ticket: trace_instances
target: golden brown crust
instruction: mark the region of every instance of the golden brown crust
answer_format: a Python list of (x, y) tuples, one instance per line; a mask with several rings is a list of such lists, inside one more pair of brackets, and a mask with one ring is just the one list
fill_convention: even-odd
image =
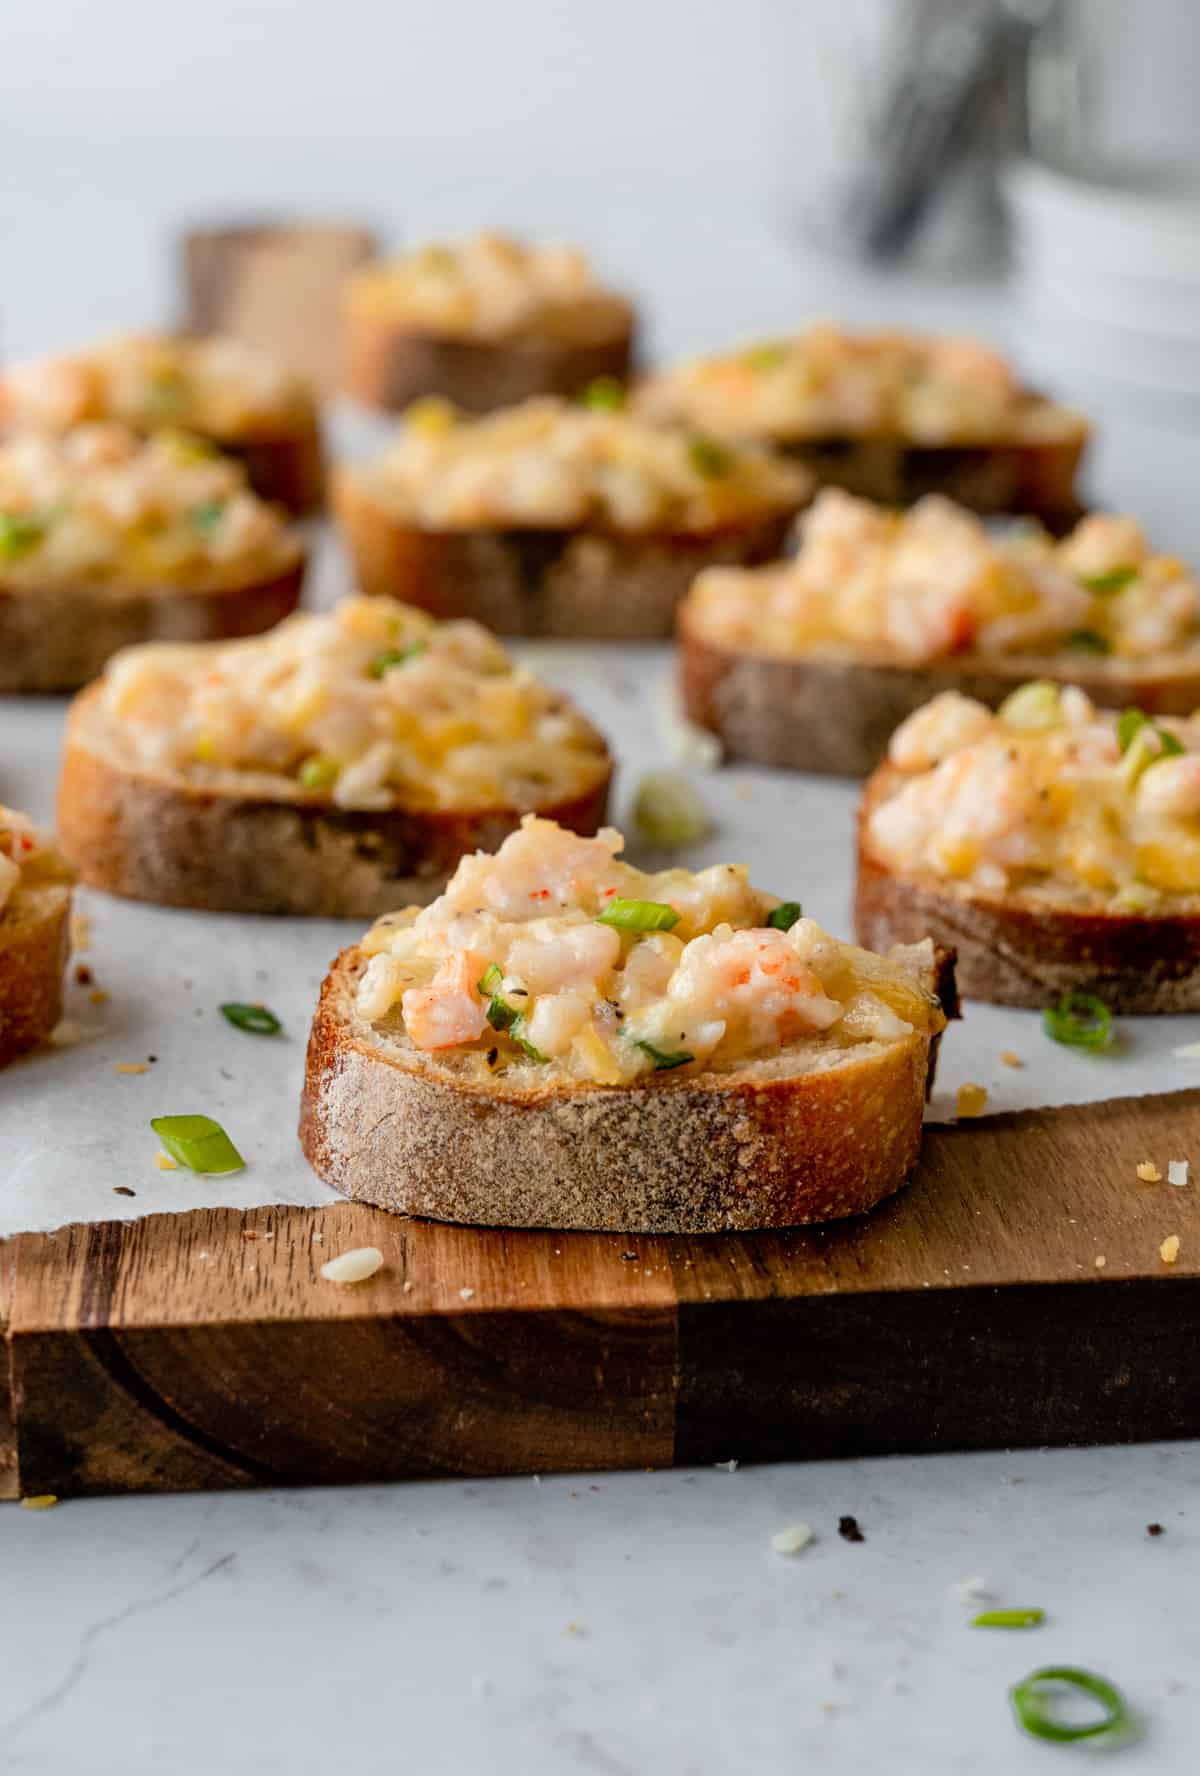
[(1066, 653), (1044, 657), (965, 654), (919, 667), (829, 656), (783, 658), (730, 648), (709, 640), (686, 603), (679, 612), (679, 670), (683, 709), (689, 720), (719, 735), (728, 757), (769, 766), (864, 777), (885, 757), (889, 739), (899, 723), (938, 694), (951, 689), (996, 707), (1020, 684), (1042, 677), (1080, 686), (1099, 706), (1121, 708), (1134, 704), (1152, 714), (1190, 715), (1200, 704), (1200, 654), (1192, 652), (1168, 666), (1138, 669), (1137, 664)]
[(82, 584), (50, 590), (21, 590), (0, 586), (0, 694), (74, 690), (98, 676), (114, 653), (126, 646), (153, 641), (204, 641), (229, 639), (256, 634), (271, 628), (297, 607), (306, 568), (303, 554), (291, 566), (265, 580), (214, 589), (162, 589), (115, 592)]
[(1074, 486), (1089, 434), (1082, 425), (1076, 435), (1044, 442), (923, 445), (899, 438), (796, 440), (782, 443), (783, 452), (810, 467), (822, 485), (833, 485), (882, 504), (906, 506), (933, 492), (942, 494), (983, 515), (1019, 514), (1036, 517), (1057, 535), (1069, 530), (1083, 513)]
[(0, 914), (0, 1068), (46, 1039), (62, 1015), (62, 983), (69, 952), (70, 888), (63, 883), (33, 888), (17, 888)]
[(343, 313), (343, 389), (365, 405), (398, 413), (416, 399), (440, 395), (468, 412), (483, 413), (516, 404), (532, 396), (553, 394), (572, 397), (601, 375), (626, 381), (632, 372), (635, 315), (630, 307), (613, 299), (587, 338), (534, 336), (486, 341), (416, 333), (404, 325), (351, 306)]
[(538, 1083), (537, 1069), (481, 1083), (396, 1037), (384, 1040), (356, 1014), (352, 994), (365, 959), (354, 947), (339, 956), (323, 986), (310, 1037), (300, 1121), (300, 1142), (317, 1175), (349, 1196), (400, 1212), (465, 1223), (606, 1230), (691, 1233), (796, 1225), (865, 1212), (903, 1184), (917, 1160), (932, 1044), (925, 1034), (858, 1052), (844, 1051), (836, 1064), (798, 1075), (756, 1069), (622, 1088)]
[[(164, 904), (238, 912), (365, 918), (436, 898), (463, 855), (476, 849), (494, 850), (520, 824), (521, 812), (512, 808), (471, 811), (344, 810), (299, 794), (293, 799), (200, 787), (183, 778), (129, 768), (105, 748), (96, 709), (100, 688), (96, 685), (77, 698), (69, 714), (59, 788), (58, 820), (61, 849), (88, 885), (124, 897)], [(611, 767), (590, 791), (537, 811), (581, 833), (594, 834), (605, 815)]]
[(331, 477), (331, 504), (352, 559), (357, 585), (364, 593), (397, 597), (442, 618), (471, 617), (501, 634), (606, 639), (656, 639), (671, 635), (675, 612), (696, 574), (709, 565), (756, 565), (773, 559), (782, 545), (793, 512), (757, 516), (743, 524), (700, 535), (630, 535), (595, 531), (527, 530), (427, 531), (394, 518), (371, 498), (352, 471), (342, 471)]
[(1068, 891), (1058, 901), (1026, 893), (990, 894), (928, 874), (895, 873), (871, 848), (868, 829), (869, 814), (901, 786), (905, 775), (885, 765), (866, 783), (859, 814), (855, 925), (858, 942), (873, 949), (930, 938), (957, 951), (957, 984), (963, 997), (1036, 1009), (1054, 1004), (1066, 991), (1083, 990), (1096, 994), (1112, 1011), (1129, 1014), (1200, 1011), (1200, 896), (1159, 915), (1120, 911), (1100, 901), (1072, 903)]

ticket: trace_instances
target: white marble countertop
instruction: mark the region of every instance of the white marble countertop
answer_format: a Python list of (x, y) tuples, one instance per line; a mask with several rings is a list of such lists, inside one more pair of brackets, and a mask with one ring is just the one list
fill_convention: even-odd
[[(1010, 1715), (1006, 1688), (1039, 1664), (1083, 1664), (1120, 1684), (1138, 1715), (1143, 1737), (1118, 1755), (1122, 1771), (1194, 1772), (1200, 1730), (1200, 1553), (1194, 1523), (1200, 1475), (1192, 1446), (883, 1460), (710, 1471), (420, 1484), (389, 1488), (73, 1502), (47, 1512), (0, 1510), (0, 1573), (6, 1629), (0, 1672), (0, 1768), (12, 1776), (303, 1776), (318, 1772), (591, 1776), (782, 1776), (804, 1770), (908, 1776), (1039, 1776), (1089, 1767), (1086, 1751), (1025, 1740)], [(972, 1630), (960, 1586), (976, 1581), (1004, 1604), (1042, 1605), (1048, 1621), (1030, 1632)], [(794, 1558), (772, 1553), (771, 1534), (800, 1518), (818, 1538)], [(853, 1546), (837, 1536), (843, 1514), (856, 1515), (866, 1540)]]
[[(1037, 1664), (1082, 1663), (1122, 1684), (1144, 1725), (1140, 1741), (1119, 1754), (1130, 1772), (1192, 1772), (1200, 1739), (1200, 1554), (1192, 1522), (1200, 1481), (1196, 1445), (770, 1467), (755, 1470), (412, 1485), (387, 1489), (74, 1502), (45, 1513), (0, 1508), (0, 1769), (8, 1776), (241, 1776), (329, 1771), (518, 1775), (782, 1776), (801, 1769), (903, 1776), (1018, 1776), (1079, 1768), (1085, 1752), (1023, 1740), (1010, 1718), (1006, 1687)], [(37, 350), (164, 314), (166, 222), (224, 192), (226, 211), (270, 193), (327, 212), (352, 188), (360, 214), (405, 216), (408, 236), (490, 220), (584, 238), (606, 264), (631, 272), (653, 307), (653, 342), (671, 353), (786, 326), (805, 312), (981, 329), (1033, 353), (997, 292), (864, 279), (783, 249), (745, 200), (703, 188), (583, 193), (552, 171), (537, 186), (381, 166), (375, 191), (325, 150), (304, 173), (221, 159), (217, 145), (150, 167), (112, 141), (78, 164), (42, 165), (39, 184), (2, 194), (5, 352)], [(1166, 545), (1200, 557), (1200, 434), (1180, 411), (1119, 407), (1110, 391), (1071, 389), (1107, 422), (1091, 477), (1103, 496), (1142, 512)], [(1002, 1603), (1044, 1606), (1047, 1625), (1023, 1635), (972, 1631), (955, 1585), (981, 1578)], [(818, 1539), (791, 1560), (770, 1552), (771, 1533), (800, 1518)], [(857, 1515), (865, 1543), (839, 1540), (837, 1519)]]

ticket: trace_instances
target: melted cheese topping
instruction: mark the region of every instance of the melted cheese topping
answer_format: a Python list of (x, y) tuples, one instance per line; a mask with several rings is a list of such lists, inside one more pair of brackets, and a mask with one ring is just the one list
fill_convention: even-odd
[(146, 441), (121, 426), (85, 425), (61, 438), (33, 433), (20, 435), (0, 447), (0, 584), (35, 589), (82, 583), (123, 588), (239, 584), (270, 577), (295, 563), (301, 547), (281, 514), (249, 491), (240, 465), (216, 455), (208, 445), (181, 433), (160, 433)]
[(718, 445), (710, 439), (651, 424), (622, 412), (599, 412), (552, 397), (540, 397), (483, 418), (465, 417), (440, 400), (425, 401), (412, 408), (396, 443), (377, 461), (353, 472), (375, 501), (398, 518), (436, 530), (484, 527), (571, 528), (590, 526), (628, 532), (706, 532), (757, 517), (795, 510), (812, 485), (807, 472), (753, 448)]
[(791, 337), (689, 362), (646, 383), (639, 398), (648, 413), (682, 419), (720, 435), (788, 441), (889, 437), (929, 446), (959, 443), (1035, 442), (1082, 436), (1087, 427), (1080, 417), (1024, 391), (1006, 362), (980, 342), (968, 339), (926, 337), (898, 332), (852, 333), (821, 323)]
[(122, 336), (85, 351), (14, 366), (0, 382), (0, 420), (13, 426), (61, 432), (88, 421), (115, 420), (144, 432), (166, 426), (179, 427), (231, 442), (312, 421), (314, 414), (312, 395), (303, 381), (269, 357), (240, 341), (218, 337), (194, 338), (161, 334)]
[(18, 886), (31, 886), (66, 878), (65, 866), (49, 838), (25, 815), (0, 804), (0, 917), (4, 912)]
[[(473, 1057), (480, 1071), (551, 1064), (576, 1079), (615, 1086), (654, 1076), (733, 1066), (802, 1042), (821, 1041), (838, 1048), (939, 1031), (945, 1019), (925, 986), (933, 967), (929, 943), (880, 957), (830, 938), (812, 919), (799, 918), (788, 931), (767, 926), (777, 899), (753, 889), (739, 865), (646, 874), (619, 860), (624, 839), (610, 828), (587, 840), (546, 821), (528, 817), (495, 855), (479, 853), (463, 859), (443, 896), (429, 907), (386, 916), (371, 929), (361, 946), (369, 961), (358, 987), (358, 1010), (371, 1024), (397, 1023), (418, 1049)], [(602, 922), (619, 901), (653, 901), (673, 916), (671, 927), (642, 933)]]
[(327, 614), (293, 616), (262, 637), (212, 644), (150, 644), (122, 651), (101, 680), (103, 708), (114, 721), (131, 758), (144, 765), (217, 782), (236, 772), (287, 780), (287, 792), (347, 807), (476, 810), (543, 807), (594, 789), (608, 771), (603, 737), (561, 697), (515, 665), (498, 642), (473, 621), (438, 623), (422, 612), (388, 599), (352, 597)]
[(898, 787), (873, 812), (867, 824), (871, 851), (896, 871), (929, 873), (987, 891), (1028, 890), (1115, 900), (1128, 911), (1152, 909), (1164, 895), (1200, 893), (1200, 719), (1147, 721), (1136, 712), (1099, 712), (1079, 690), (1042, 682), (1015, 691), (996, 715), (972, 699), (946, 692), (907, 719), (892, 737), (889, 762), (902, 774)]
[(567, 246), (531, 246), (495, 233), (481, 233), (462, 242), (431, 244), (408, 256), (375, 262), (352, 275), (346, 284), (345, 299), (348, 310), (396, 321), (415, 332), (458, 338), (497, 340), (529, 335), (577, 340), (609, 337), (628, 326), (628, 308), (623, 299), (600, 286), (585, 255)]
[(1133, 518), (1099, 514), (1085, 519), (1060, 543), (1032, 524), (999, 536), (973, 515), (940, 496), (928, 496), (907, 512), (895, 512), (829, 488), (800, 520), (798, 553), (790, 560), (758, 570), (710, 569), (698, 576), (687, 603), (688, 623), (720, 643), (744, 650), (789, 657), (827, 648), (881, 654), (918, 664), (965, 652), (1048, 654), (1076, 650), (1081, 660), (1105, 656), (1141, 659), (1195, 645), (1200, 636), (1200, 582), (1177, 558), (1154, 554)]

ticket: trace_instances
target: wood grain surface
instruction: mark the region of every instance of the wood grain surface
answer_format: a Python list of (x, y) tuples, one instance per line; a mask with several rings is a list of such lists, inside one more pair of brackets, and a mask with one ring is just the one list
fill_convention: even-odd
[[(0, 1312), (8, 1364), (0, 1363), (0, 1494), (69, 1494), (523, 1472), (1200, 1435), (1200, 1180), (1180, 1190), (1166, 1183), (1167, 1160), (1187, 1157), (1200, 1170), (1200, 1092), (1081, 1108), (1022, 1114), (931, 1130), (914, 1184), (869, 1217), (796, 1232), (683, 1239), (486, 1231), (401, 1219), (345, 1202), (319, 1210), (208, 1211), (19, 1236), (0, 1246)], [(386, 1267), (366, 1285), (339, 1289), (318, 1275), (327, 1257), (365, 1243), (380, 1247)], [(1158, 1248), (1170, 1233), (1181, 1239), (1177, 1263), (1165, 1265)], [(1151, 1158), (1164, 1177), (1142, 1184), (1135, 1167)]]

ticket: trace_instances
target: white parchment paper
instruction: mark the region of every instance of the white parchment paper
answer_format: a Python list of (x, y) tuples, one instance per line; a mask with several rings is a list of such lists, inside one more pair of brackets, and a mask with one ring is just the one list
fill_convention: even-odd
[[(81, 891), (77, 903), (91, 925), (91, 945), (74, 959), (91, 968), (93, 983), (69, 986), (68, 1016), (83, 1032), (75, 1046), (42, 1051), (0, 1073), (0, 1234), (204, 1206), (318, 1204), (335, 1199), (308, 1171), (294, 1135), (308, 1026), (322, 975), (336, 951), (361, 933), (361, 924), (250, 918), (152, 908)], [(1091, 1101), (1200, 1084), (1200, 1061), (1179, 1058), (1173, 1051), (1200, 1036), (1200, 1018), (1124, 1019), (1117, 1052), (1099, 1056), (1063, 1049), (1043, 1036), (1038, 1015), (973, 1005), (944, 1041), (932, 1116), (948, 1117), (961, 1082), (986, 1085), (992, 1111)], [(712, 836), (677, 858), (692, 868), (719, 861), (746, 861), (760, 885), (794, 899), (835, 933), (849, 935), (855, 784), (732, 766), (694, 774), (714, 821)], [(518, 649), (545, 676), (572, 694), (609, 736), (619, 761), (614, 814), (622, 826), (641, 773), (672, 762), (667, 690), (671, 678), (668, 647), (538, 643)], [(0, 799), (50, 821), (64, 702), (48, 699), (0, 699)], [(151, 1116), (204, 1112), (222, 1122), (247, 1160), (246, 1171), (221, 1179), (158, 1170)], [(283, 1036), (259, 1039), (230, 1028), (216, 1010), (226, 1000), (263, 1001), (283, 1020)], [(339, 590), (341, 565), (327, 547), (317, 587), (321, 603)], [(660, 866), (669, 859), (640, 853), (631, 843), (633, 860)], [(1003, 1050), (1022, 1057), (1019, 1069), (1000, 1061)], [(131, 1063), (145, 1072), (116, 1072)]]

